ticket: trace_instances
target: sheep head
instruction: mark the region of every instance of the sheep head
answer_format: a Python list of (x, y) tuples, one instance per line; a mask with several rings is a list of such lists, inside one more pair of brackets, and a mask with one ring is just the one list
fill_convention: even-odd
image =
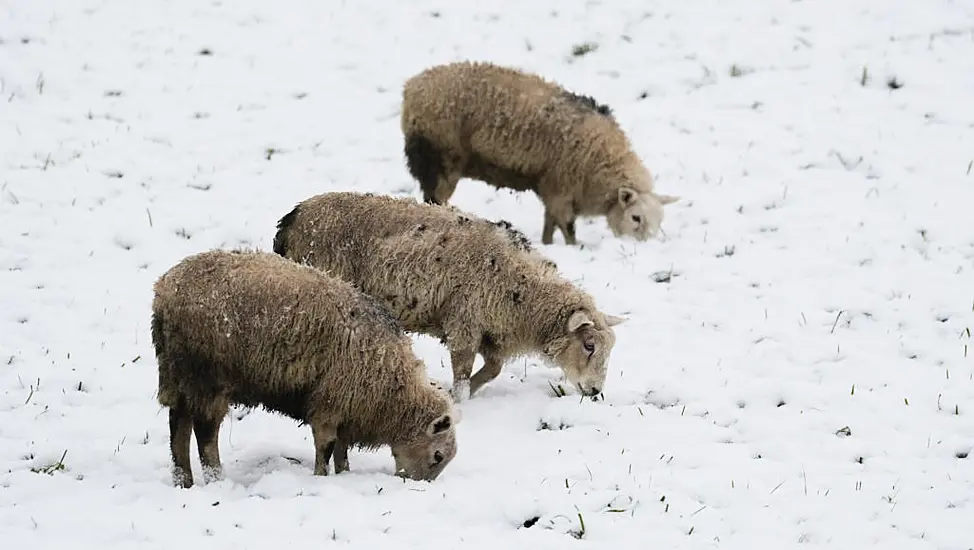
[(552, 340), (545, 348), (545, 355), (563, 371), (569, 381), (576, 386), (581, 393), (590, 396), (598, 395), (603, 389), (606, 377), (609, 357), (616, 340), (612, 327), (625, 321), (624, 318), (605, 314), (596, 310), (579, 309), (572, 313), (564, 326), (565, 332)]
[(663, 206), (678, 201), (678, 197), (666, 195), (659, 195), (649, 191), (640, 192), (630, 187), (623, 187), (618, 190), (618, 200), (613, 203), (607, 214), (607, 220), (610, 228), (616, 237), (627, 236), (643, 241), (656, 236), (659, 232), (664, 216)]
[(408, 440), (391, 446), (397, 475), (415, 480), (432, 481), (438, 477), (455, 456), (457, 451), (455, 426), (459, 418), (452, 409), (452, 402), (445, 392), (431, 388), (436, 394), (436, 398), (441, 411), (445, 408), (447, 412), (441, 412), (432, 416), (423, 425), (423, 429)]

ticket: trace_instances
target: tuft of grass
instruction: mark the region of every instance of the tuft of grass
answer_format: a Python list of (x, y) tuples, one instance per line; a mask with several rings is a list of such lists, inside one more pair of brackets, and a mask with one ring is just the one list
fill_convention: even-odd
[(863, 88), (864, 87), (868, 84), (869, 80), (869, 75), (868, 70), (866, 66), (863, 66), (860, 79), (860, 84)]
[[(27, 397), (25, 400), (24, 405), (27, 405), (30, 401), (35, 392), (40, 389), (40, 378), (38, 377), (35, 384), (29, 384), (29, 392)], [(20, 386), (23, 387), (22, 381)], [(12, 355), (11, 357), (11, 363), (12, 361)]]
[(280, 151), (274, 148), (267, 148), (265, 151), (265, 156), (266, 160), (270, 161), (274, 155), (278, 153)]
[(835, 432), (836, 435), (840, 437), (848, 437), (852, 435), (852, 434), (851, 430), (849, 426), (844, 426), (846, 427), (841, 428)]
[(591, 42), (583, 42), (585, 43), (576, 44), (572, 46), (571, 52), (573, 57), (581, 57), (596, 51), (599, 47), (597, 43)]
[(564, 388), (561, 384), (555, 385), (550, 382), (548, 382), (556, 398), (564, 397), (567, 394)]
[(733, 78), (737, 78), (743, 76), (745, 73), (744, 69), (743, 69), (736, 64), (732, 64), (732, 65), (729, 71), (729, 75)]
[(844, 310), (840, 310), (837, 314), (829, 334), (834, 334), (835, 329), (839, 320), (841, 316), (844, 312)]
[(583, 516), (580, 510), (579, 511), (576, 506), (577, 515), (579, 522), (579, 529), (576, 531), (573, 530), (571, 533), (576, 539), (581, 539), (585, 536), (586, 532), (586, 528)]
[[(587, 397), (593, 402), (598, 402), (600, 398), (604, 401), (604, 394), (600, 392), (600, 393), (595, 395), (589, 396)], [(581, 404), (586, 399), (586, 395), (582, 394), (580, 395), (579, 404)]]
[(204, 56), (211, 56), (213, 55), (213, 51), (211, 49), (207, 48), (204, 47), (197, 52), (197, 55)]
[(64, 460), (66, 456), (67, 450), (65, 450), (59, 460), (51, 464), (43, 466), (30, 468), (30, 471), (34, 473), (43, 473), (49, 475), (53, 475), (54, 472), (65, 470)]
[[(546, 430), (553, 431), (557, 431), (566, 429), (572, 426), (561, 421), (557, 424), (551, 424), (546, 421), (542, 420), (539, 425), (538, 431)], [(567, 479), (566, 481), (566, 488), (567, 486)]]
[(973, 166), (974, 168), (974, 159), (972, 159), (969, 163), (966, 171), (966, 175), (970, 175), (972, 168)]
[(899, 89), (903, 87), (903, 83), (894, 76), (888, 78), (886, 82), (887, 86), (890, 90), (895, 90)]

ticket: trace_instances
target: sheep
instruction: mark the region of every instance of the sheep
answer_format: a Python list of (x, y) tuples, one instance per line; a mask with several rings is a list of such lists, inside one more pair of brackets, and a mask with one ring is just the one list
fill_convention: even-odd
[(604, 216), (615, 237), (630, 236), (641, 242), (659, 234), (664, 215), (663, 206), (678, 201), (678, 197), (655, 193), (653, 177), (635, 153), (609, 107), (596, 102), (592, 97), (575, 94), (537, 75), (489, 63), (463, 61), (431, 67), (407, 79), (403, 87), (400, 122), (408, 171), (420, 185), (425, 203), (447, 204), (461, 178), (480, 180), (495, 187), (534, 192), (544, 204), (542, 244), (551, 245), (556, 226), (569, 246), (576, 244), (575, 218)]
[[(350, 192), (333, 192), (314, 196), (301, 202), (279, 220), (272, 250), (287, 258), (332, 273), (378, 299), (392, 312), (407, 331), (437, 337), (449, 349), (453, 374), (452, 398), (460, 403), (498, 375), (507, 360), (520, 355), (540, 355), (559, 367), (581, 393), (592, 396), (599, 394), (604, 386), (609, 355), (616, 341), (612, 327), (625, 319), (600, 312), (591, 296), (559, 276), (555, 265), (518, 239), (512, 239), (503, 222), (493, 223), (464, 213), (452, 207), (429, 204), (412, 199)], [(471, 373), (478, 352), (485, 364), (475, 375)]]
[(268, 252), (240, 249), (207, 251), (184, 259), (158, 278), (153, 287), (151, 335), (158, 364), (158, 403), (168, 408), (173, 482), (176, 487), (191, 488), (190, 439), (194, 431), (205, 482), (223, 479), (217, 435), (229, 405), (259, 406), (311, 426), (315, 451), (314, 475), (326, 475), (334, 452), (335, 474), (348, 470), (347, 450), (352, 444), (368, 449), (391, 445), (397, 476), (433, 481), (456, 455), (455, 422), (452, 399), (427, 379), (425, 365), (413, 354), (411, 341), (390, 312), (346, 282)]

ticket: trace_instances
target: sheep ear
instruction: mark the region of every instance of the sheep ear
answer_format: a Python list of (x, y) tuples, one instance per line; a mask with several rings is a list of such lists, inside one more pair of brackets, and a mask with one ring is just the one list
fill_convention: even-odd
[(431, 435), (436, 435), (444, 432), (450, 429), (454, 423), (450, 414), (444, 414), (432, 422), (429, 427), (429, 431)]
[(618, 325), (628, 320), (628, 319), (623, 317), (607, 314), (605, 317), (607, 325), (611, 327)]
[(619, 202), (624, 206), (628, 206), (636, 197), (636, 191), (630, 188), (626, 187), (619, 188), (618, 194)]
[(662, 205), (670, 204), (679, 201), (680, 197), (676, 196), (666, 195), (656, 195), (657, 198)]
[(573, 333), (583, 327), (593, 325), (594, 323), (586, 312), (581, 310), (573, 313), (569, 319), (567, 327), (569, 332)]

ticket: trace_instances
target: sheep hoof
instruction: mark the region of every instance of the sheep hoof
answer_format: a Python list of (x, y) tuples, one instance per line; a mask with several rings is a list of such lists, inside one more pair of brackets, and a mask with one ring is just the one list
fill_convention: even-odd
[(224, 479), (222, 468), (210, 467), (204, 466), (202, 471), (203, 475), (203, 480), (205, 484), (207, 484), (220, 481)]
[(173, 467), (171, 471), (172, 481), (173, 485), (178, 488), (191, 488), (193, 485), (193, 479), (191, 473), (186, 472), (182, 467)]
[(455, 403), (458, 403), (469, 399), (470, 395), (470, 384), (469, 380), (463, 380), (455, 383), (450, 393)]

